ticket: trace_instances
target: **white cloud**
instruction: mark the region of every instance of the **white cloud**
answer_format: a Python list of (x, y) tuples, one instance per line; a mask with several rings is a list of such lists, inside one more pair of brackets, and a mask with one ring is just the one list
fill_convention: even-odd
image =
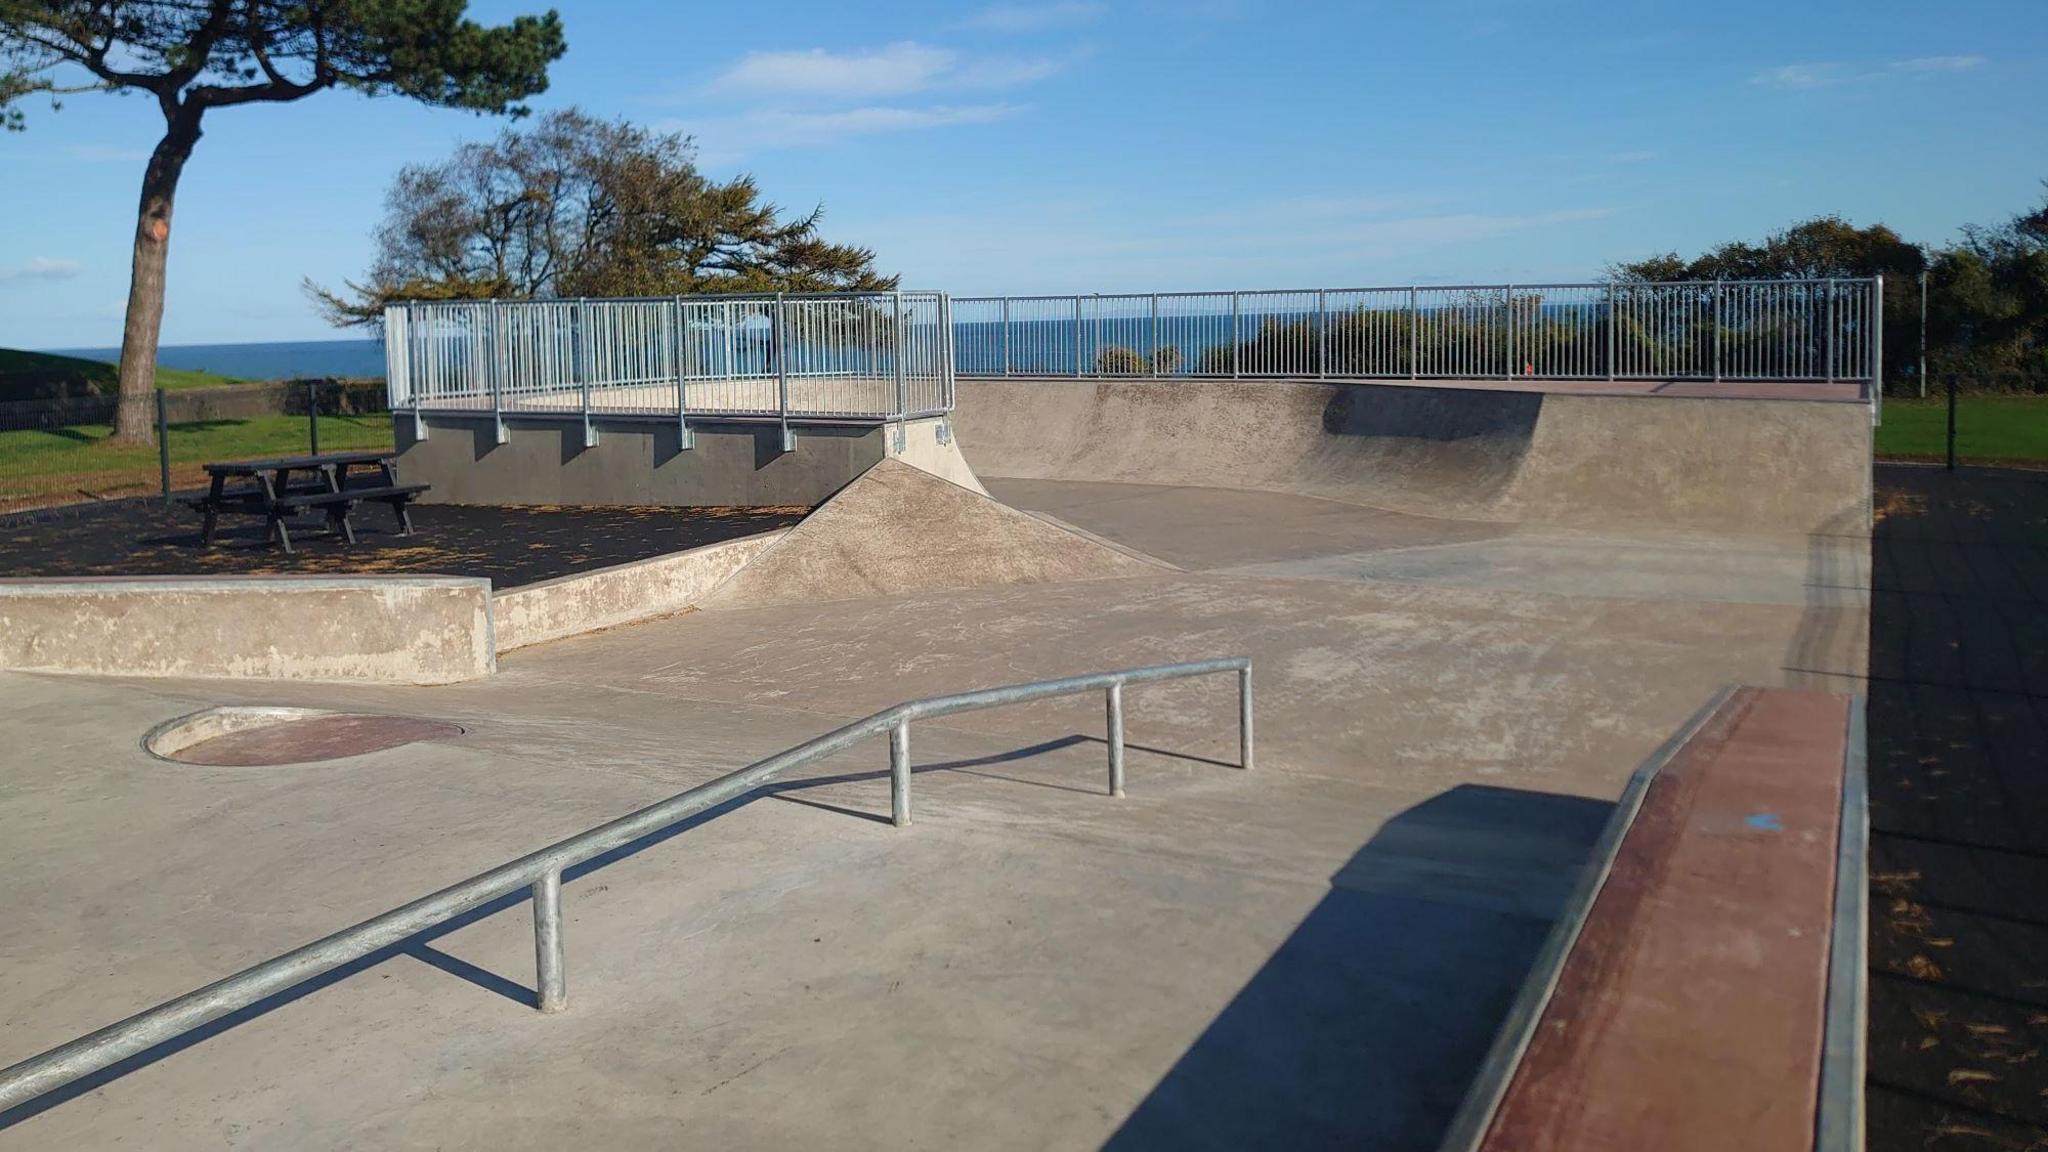
[(965, 27), (1001, 33), (1023, 33), (1084, 24), (1097, 20), (1106, 13), (1106, 5), (1086, 0), (1065, 0), (1061, 2), (1034, 4), (999, 3), (986, 8), (963, 23)]
[(839, 52), (825, 50), (754, 52), (743, 57), (712, 82), (712, 91), (737, 95), (857, 99), (900, 96), (937, 89), (1006, 88), (1035, 83), (1060, 71), (1067, 61), (1053, 58), (971, 58), (946, 48), (906, 41), (876, 49)]
[(712, 83), (715, 90), (744, 93), (824, 95), (855, 98), (898, 95), (924, 90), (956, 66), (957, 55), (949, 50), (906, 41), (875, 50), (837, 53), (822, 49), (749, 53)]
[(11, 268), (0, 269), (0, 285), (20, 283), (60, 281), (74, 278), (82, 272), (82, 265), (75, 260), (50, 258), (39, 256), (29, 260), (26, 264)]
[(664, 130), (685, 132), (696, 139), (700, 161), (709, 167), (722, 167), (752, 153), (832, 143), (862, 136), (979, 124), (1004, 119), (1021, 110), (1019, 106), (1003, 103), (916, 107), (869, 106), (827, 111), (763, 109), (730, 116), (672, 122), (661, 125)]
[(1943, 55), (1902, 59), (1866, 64), (1858, 64), (1836, 61), (1788, 64), (1764, 70), (1752, 76), (1752, 83), (1765, 86), (1794, 89), (1810, 89), (1908, 76), (1963, 72), (1978, 68), (1987, 62), (1986, 57), (1975, 55)]

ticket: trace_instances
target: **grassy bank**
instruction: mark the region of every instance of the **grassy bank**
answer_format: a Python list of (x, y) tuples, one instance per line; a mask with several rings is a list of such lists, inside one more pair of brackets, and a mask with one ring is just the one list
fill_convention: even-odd
[[(119, 390), (116, 365), (103, 362), (36, 352), (0, 348), (0, 402), (69, 394), (114, 394)], [(176, 369), (159, 366), (156, 375), (157, 386), (167, 389), (215, 387), (243, 382), (234, 378), (206, 372)]]
[[(1957, 452), (1960, 460), (2048, 465), (2048, 395), (1961, 395), (1957, 401)], [(1942, 459), (1946, 450), (1947, 406), (1944, 398), (1925, 400), (1886, 399), (1883, 408), (1883, 423), (1876, 431), (1876, 455), (1882, 459)]]
[[(0, 512), (77, 501), (154, 492), (159, 486), (159, 457), (156, 447), (112, 443), (108, 425), (88, 425), (0, 431)], [(308, 423), (304, 416), (275, 416), (171, 424), (168, 433), (174, 487), (192, 487), (204, 481), (201, 465), (207, 462), (302, 453), (309, 448)], [(320, 447), (324, 451), (391, 447), (393, 440), (390, 416), (379, 414), (358, 416), (325, 416), (320, 419)]]

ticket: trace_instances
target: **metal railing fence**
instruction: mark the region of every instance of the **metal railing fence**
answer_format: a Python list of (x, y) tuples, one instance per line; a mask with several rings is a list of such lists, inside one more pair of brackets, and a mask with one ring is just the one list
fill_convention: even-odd
[(1109, 793), (1124, 795), (1123, 687), (1227, 672), (1237, 675), (1240, 768), (1253, 768), (1251, 661), (1240, 657), (1142, 667), (923, 698), (896, 705), (736, 771), (529, 854), (164, 1003), (0, 1071), (0, 1114), (323, 974), (373, 954), (523, 889), (531, 889), (536, 950), (537, 1006), (546, 1013), (567, 1007), (560, 889), (564, 871), (664, 831), (691, 816), (751, 792), (784, 773), (884, 733), (889, 737), (892, 821), (898, 828), (911, 823), (910, 722), (969, 711), (1100, 691), (1105, 697)]
[(1880, 375), (1882, 277), (1862, 279), (1547, 284), (960, 298), (952, 301), (957, 370), (966, 375), (1091, 377), (1127, 375), (1229, 377), (1644, 379), (1759, 381), (1878, 381)]
[(513, 301), (412, 302), (389, 306), (384, 317), (389, 402), (394, 412), (492, 412), (503, 440), (503, 420), (524, 415), (581, 416), (590, 438), (593, 415), (668, 416), (686, 426), (690, 416), (815, 421), (883, 421), (943, 414), (953, 406), (950, 304), (942, 292), (883, 292)]

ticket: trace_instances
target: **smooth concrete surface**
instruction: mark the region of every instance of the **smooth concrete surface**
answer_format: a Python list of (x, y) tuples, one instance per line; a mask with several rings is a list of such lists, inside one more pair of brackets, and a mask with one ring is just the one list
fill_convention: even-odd
[(780, 426), (773, 422), (691, 422), (695, 446), (679, 450), (679, 431), (673, 419), (608, 415), (594, 419), (598, 443), (586, 448), (581, 417), (524, 415), (506, 421), (507, 443), (496, 443), (496, 424), (490, 412), (462, 413), (438, 410), (425, 413), (426, 439), (417, 439), (411, 412), (393, 414), (401, 482), (431, 484), (422, 501), (463, 504), (529, 504), (767, 507), (816, 505), (886, 456), (881, 426), (804, 425), (798, 429), (794, 451), (782, 452)]
[(1154, 564), (1050, 524), (894, 458), (875, 466), (791, 529), (702, 601), (708, 610), (786, 603), (812, 603), (916, 592), (928, 594), (983, 586), (1065, 582), (1145, 575), (1159, 570)]
[(942, 417), (907, 421), (899, 425), (890, 425), (885, 438), (889, 456), (980, 494), (987, 495), (987, 491), (963, 454), (949, 419)]
[(494, 668), (489, 580), (463, 577), (173, 577), (0, 580), (0, 668), (108, 676), (237, 677), (265, 679), (362, 680), (436, 685), (488, 675)]
[(1611, 395), (1372, 384), (1166, 380), (1005, 380), (961, 379), (954, 422), (968, 457), (984, 477), (1223, 487), (1304, 494), (1418, 515), (1497, 522), (1738, 532), (1868, 531), (1871, 428), (1867, 406), (1842, 401)]
[[(896, 568), (859, 600), (812, 597), (676, 615), (507, 654), (496, 677), (442, 688), (0, 676), (0, 848), (14, 881), (0, 889), (0, 1064), (13, 1060), (907, 698), (1147, 663), (1241, 654), (1253, 659), (1259, 767), (1240, 772), (1229, 677), (1128, 690), (1128, 799), (1105, 796), (1104, 701), (1088, 696), (914, 725), (913, 824), (890, 827), (885, 743), (855, 749), (564, 884), (569, 1010), (545, 1017), (531, 1008), (534, 945), (521, 899), (31, 1113), (0, 1118), (0, 1148), (669, 1148), (1434, 1148), (1623, 783), (1635, 766), (1727, 683), (1853, 687), (1866, 662), (1867, 540), (1818, 549), (1802, 534), (1751, 541), (1764, 573), (1731, 562), (1667, 589), (1667, 548), (1705, 555), (1714, 537), (1602, 529), (1587, 544), (1640, 576), (1592, 580), (1553, 526), (1432, 517), (1221, 482), (1139, 492), (1043, 488), (1045, 513), (1172, 564), (1117, 578), (937, 588), (920, 582), (948, 556)], [(467, 734), (316, 765), (219, 769), (154, 761), (136, 740), (160, 720), (225, 703), (315, 707), (449, 720)], [(1559, 563), (1400, 562), (1392, 556), (1535, 540)], [(1064, 414), (1014, 428), (1063, 453)], [(966, 460), (988, 469), (963, 423)]]
[(496, 593), (492, 599), (496, 646), (500, 653), (534, 644), (686, 610), (692, 607), (785, 534), (784, 529), (536, 583)]

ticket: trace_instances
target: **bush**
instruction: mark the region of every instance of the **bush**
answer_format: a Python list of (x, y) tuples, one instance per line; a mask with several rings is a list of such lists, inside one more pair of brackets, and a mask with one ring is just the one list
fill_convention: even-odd
[(1150, 366), (1142, 355), (1130, 348), (1119, 345), (1106, 345), (1099, 350), (1095, 362), (1094, 372), (1104, 375), (1142, 375), (1150, 372)]

